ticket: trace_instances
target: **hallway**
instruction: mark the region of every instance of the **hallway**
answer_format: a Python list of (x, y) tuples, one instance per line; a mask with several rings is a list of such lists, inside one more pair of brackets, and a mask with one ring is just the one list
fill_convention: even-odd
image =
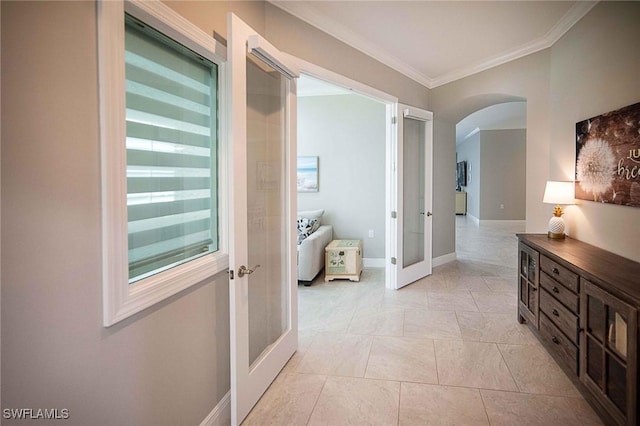
[(247, 418), (244, 425), (345, 425), (350, 424), (411, 425), (455, 424), (460, 425), (590, 425), (602, 423), (573, 385), (526, 327), (516, 322), (516, 305), (517, 225), (476, 225), (466, 217), (457, 217), (457, 250), (458, 260), (435, 268), (432, 275), (398, 291), (384, 289), (384, 269), (365, 269), (361, 282), (335, 281), (325, 284), (321, 275), (311, 287), (299, 286), (299, 349)]

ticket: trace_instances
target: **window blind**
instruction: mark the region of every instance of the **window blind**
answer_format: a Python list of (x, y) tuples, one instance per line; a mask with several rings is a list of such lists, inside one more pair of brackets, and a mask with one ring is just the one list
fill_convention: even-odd
[(128, 245), (129, 271), (130, 283), (207, 253), (217, 250), (217, 79), (217, 66), (128, 15), (125, 30), (126, 117)]

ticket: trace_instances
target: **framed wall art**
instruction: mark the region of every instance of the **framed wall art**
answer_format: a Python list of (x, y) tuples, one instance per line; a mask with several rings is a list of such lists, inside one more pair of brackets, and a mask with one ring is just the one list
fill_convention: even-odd
[(297, 192), (318, 192), (318, 156), (297, 156)]
[(632, 105), (576, 123), (576, 136), (575, 197), (578, 199), (636, 207), (640, 207), (640, 102)]

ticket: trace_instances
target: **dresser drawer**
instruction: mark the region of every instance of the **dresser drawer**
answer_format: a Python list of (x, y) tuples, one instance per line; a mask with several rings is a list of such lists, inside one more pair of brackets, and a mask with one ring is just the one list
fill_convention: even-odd
[(543, 289), (540, 292), (540, 308), (553, 322), (561, 331), (565, 333), (572, 342), (576, 344), (578, 343), (578, 317), (565, 307), (549, 293)]
[(554, 324), (543, 312), (539, 318), (539, 329), (542, 339), (547, 343), (548, 348), (558, 355), (571, 369), (577, 376), (579, 374), (578, 353), (577, 346), (572, 343)]
[(540, 259), (540, 268), (551, 277), (561, 284), (572, 290), (573, 292), (578, 293), (579, 291), (578, 275), (551, 259), (541, 254)]
[(560, 284), (543, 272), (540, 275), (540, 285), (550, 293), (555, 298), (561, 302), (574, 313), (578, 313), (579, 301), (579, 296), (567, 288)]

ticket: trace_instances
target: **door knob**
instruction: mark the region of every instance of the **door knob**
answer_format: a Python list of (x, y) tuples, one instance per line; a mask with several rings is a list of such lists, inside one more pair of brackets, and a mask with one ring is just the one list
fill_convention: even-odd
[(431, 212), (427, 212), (427, 216), (432, 216), (432, 213)]
[(253, 273), (256, 269), (260, 267), (260, 265), (257, 265), (251, 268), (252, 269), (247, 268), (243, 265), (241, 265), (238, 271), (238, 277), (242, 277), (245, 275), (249, 275)]

